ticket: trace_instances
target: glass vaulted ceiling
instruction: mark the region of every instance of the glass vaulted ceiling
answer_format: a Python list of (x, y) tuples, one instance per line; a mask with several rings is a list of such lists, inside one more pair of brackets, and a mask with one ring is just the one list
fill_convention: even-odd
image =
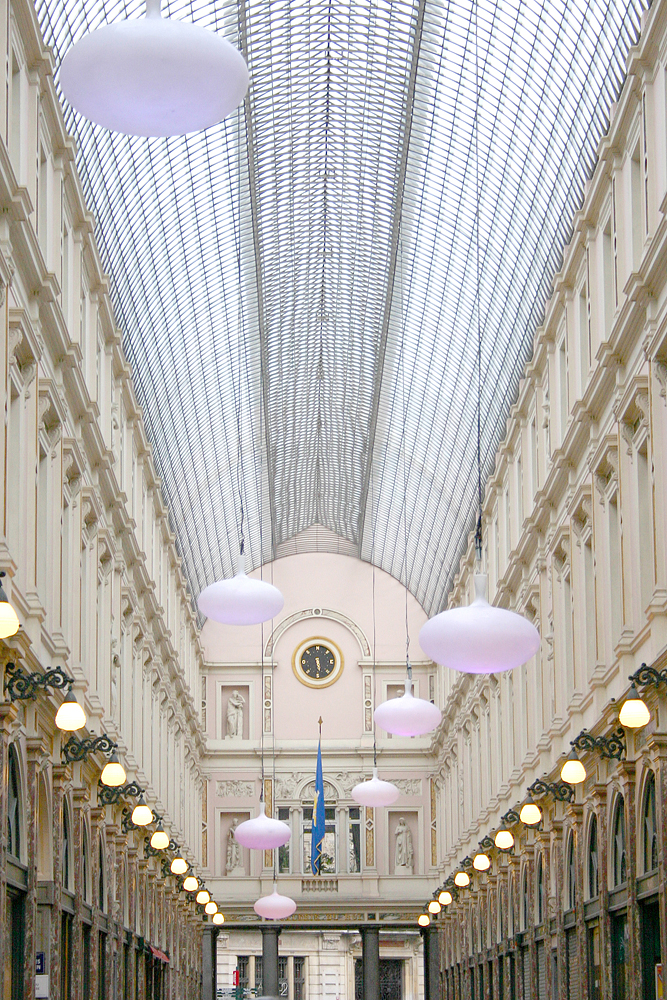
[[(220, 31), (242, 48), (248, 60), (252, 85), (242, 112), (203, 133), (169, 140), (129, 139), (92, 126), (66, 107), (67, 125), (77, 139), (79, 164), (140, 399), (193, 592), (233, 570), (242, 496), (248, 549), (255, 567), (286, 541), (313, 524), (323, 524), (408, 585), (429, 613), (443, 606), (476, 506), (475, 164), (473, 134), (475, 91), (474, 9), (469, 0), (311, 0), (172, 0), (164, 12)], [(639, 33), (642, 0), (479, 0), (481, 305), (483, 341), (482, 455), (488, 472), (572, 219), (623, 76), (625, 56)], [(143, 3), (90, 0), (37, 0), (38, 17), (57, 64), (74, 40), (105, 21), (141, 15)]]

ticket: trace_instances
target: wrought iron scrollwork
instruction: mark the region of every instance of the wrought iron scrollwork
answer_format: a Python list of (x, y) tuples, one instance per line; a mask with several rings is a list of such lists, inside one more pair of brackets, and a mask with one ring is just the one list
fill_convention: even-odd
[(553, 783), (548, 782), (538, 777), (528, 789), (529, 793), (536, 797), (546, 795), (550, 795), (558, 801), (565, 802), (572, 802), (575, 794), (574, 787), (563, 782)]
[(100, 735), (102, 736), (80, 739), (73, 735), (69, 739), (65, 745), (61, 748), (61, 754), (67, 763), (70, 763), (83, 760), (89, 755), (98, 751), (107, 754), (116, 749), (118, 745), (105, 734)]
[(516, 810), (512, 808), (505, 813), (501, 818), (501, 823), (507, 826), (519, 823), (520, 822), (520, 818), (519, 814)]
[(629, 676), (629, 680), (637, 686), (646, 687), (652, 684), (658, 687), (662, 684), (667, 685), (667, 667), (659, 671), (643, 662), (634, 674)]
[(603, 758), (620, 760), (626, 751), (625, 734), (621, 726), (608, 736), (595, 737), (585, 729), (570, 743), (576, 750), (598, 750)]
[(98, 794), (99, 800), (102, 805), (115, 805), (119, 803), (121, 799), (131, 797), (138, 798), (146, 791), (137, 782), (133, 781), (121, 786), (112, 787), (106, 786), (100, 783), (98, 786)]
[(494, 847), (494, 840), (487, 835), (479, 842), (479, 846), (482, 851), (485, 851)]
[(12, 662), (5, 664), (5, 676), (4, 687), (11, 701), (35, 699), (38, 692), (49, 687), (62, 690), (66, 689), (70, 691), (75, 679), (66, 674), (62, 668), (58, 667), (48, 670), (44, 673), (37, 672), (27, 673), (19, 666)]

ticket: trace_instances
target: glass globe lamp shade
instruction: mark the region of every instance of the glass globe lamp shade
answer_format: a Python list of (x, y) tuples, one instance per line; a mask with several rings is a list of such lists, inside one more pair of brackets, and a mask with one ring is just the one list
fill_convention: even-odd
[[(8, 599), (4, 588), (0, 582), (0, 638), (7, 638), (17, 633), (20, 627), (20, 623), (17, 614)], [(0, 572), (0, 578), (5, 576), (5, 572)]]
[(539, 649), (540, 637), (535, 626), (522, 616), (510, 611), (490, 605), (487, 600), (487, 575), (478, 573), (474, 575), (475, 598), (469, 606), (442, 611), (424, 624), (419, 632), (419, 641), (423, 652), (435, 662), (462, 672), (487, 674), (510, 670), (527, 662)]
[(196, 898), (196, 902), (203, 905), (209, 903), (211, 897), (207, 890), (201, 889), (197, 894)]
[(210, 899), (205, 906), (205, 914), (212, 915), (216, 913), (218, 908), (216, 903)]
[(457, 886), (462, 888), (467, 887), (470, 883), (470, 878), (468, 874), (464, 871), (458, 871), (455, 876), (454, 881)]
[(417, 736), (432, 732), (441, 722), (442, 714), (439, 708), (429, 701), (419, 698), (415, 698), (412, 693), (412, 679), (408, 676), (405, 681), (405, 690), (403, 696), (385, 701), (376, 708), (374, 715), (376, 723), (384, 730), (394, 735), (407, 736)]
[(126, 780), (126, 773), (124, 768), (120, 762), (117, 754), (113, 752), (104, 767), (100, 776), (101, 783), (109, 787), (117, 787), (123, 785)]
[(436, 914), (440, 912), (442, 908), (440, 902), (436, 899), (432, 899), (428, 905), (428, 912), (431, 914)]
[(84, 711), (72, 691), (68, 691), (62, 703), (59, 708), (55, 718), (55, 723), (58, 728), (64, 731), (75, 731), (85, 726), (86, 722), (86, 716)]
[(573, 749), (563, 764), (561, 771), (561, 779), (568, 784), (577, 784), (583, 782), (586, 777), (586, 770)]
[(185, 859), (179, 857), (175, 857), (171, 863), (170, 870), (173, 874), (177, 875), (181, 875), (185, 873), (188, 869), (188, 864)]
[(224, 922), (224, 916), (221, 912), (216, 912), (213, 916), (212, 920), (213, 924), (218, 925), (222, 925)]
[(634, 684), (633, 684), (628, 695), (621, 708), (619, 715), (619, 721), (625, 728), (640, 728), (648, 724), (650, 720), (650, 713), (648, 708), (639, 695)]
[(284, 845), (290, 840), (291, 832), (289, 826), (284, 822), (265, 816), (265, 802), (260, 802), (259, 816), (241, 823), (234, 831), (234, 836), (238, 843), (247, 848), (258, 850), (264, 850), (273, 849)]
[(169, 846), (170, 839), (163, 829), (161, 825), (158, 825), (158, 827), (152, 835), (150, 843), (151, 847), (155, 850), (163, 850)]
[(491, 862), (488, 856), (484, 853), (477, 853), (473, 860), (473, 866), (476, 870), (481, 872), (490, 870)]
[(183, 889), (187, 892), (193, 892), (198, 889), (199, 883), (197, 878), (193, 875), (188, 875), (184, 880), (183, 885)]
[(362, 805), (372, 807), (379, 807), (391, 805), (396, 801), (400, 793), (398, 788), (390, 782), (378, 778), (378, 768), (374, 765), (372, 779), (358, 784), (353, 788), (351, 794), (353, 799)]
[(418, 925), (421, 927), (425, 927), (430, 925), (431, 919), (428, 913), (422, 913), (418, 919)]
[(508, 850), (514, 846), (514, 837), (510, 830), (498, 830), (495, 836), (494, 841), (496, 847), (502, 850)]
[(530, 797), (524, 804), (520, 811), (520, 819), (523, 824), (530, 826), (538, 825), (542, 818), (542, 813), (540, 808)]
[(269, 919), (275, 920), (287, 918), (294, 913), (296, 909), (296, 905), (295, 901), (288, 897), (278, 893), (276, 884), (274, 883), (273, 891), (269, 896), (262, 897), (255, 902), (254, 907), (255, 912), (260, 916)]
[(442, 906), (447, 906), (451, 904), (453, 899), (452, 894), (448, 890), (444, 890), (439, 893), (438, 900)]
[(243, 101), (249, 82), (247, 66), (241, 54), (221, 36), (198, 25), (161, 17), (159, 0), (147, 0), (145, 18), (121, 20), (101, 27), (84, 36), (67, 52), (60, 68), (59, 81), (65, 97), (79, 113), (99, 125), (124, 134), (140, 136), (174, 136), (202, 130), (220, 121)]
[(247, 577), (245, 571), (245, 556), (240, 554), (236, 576), (229, 580), (218, 581), (205, 588), (198, 597), (198, 608), (206, 617), (223, 624), (234, 625), (254, 625), (267, 621), (279, 614), (284, 605), (284, 598), (279, 590), (267, 582)]
[(149, 824), (153, 821), (153, 812), (145, 803), (143, 796), (141, 796), (138, 803), (133, 810), (131, 818), (133, 823), (138, 826), (145, 826)]

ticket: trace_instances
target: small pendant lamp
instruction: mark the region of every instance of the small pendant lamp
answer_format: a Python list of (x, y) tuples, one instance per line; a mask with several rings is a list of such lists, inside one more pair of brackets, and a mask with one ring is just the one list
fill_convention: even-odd
[(530, 795), (527, 800), (523, 805), (520, 812), (520, 821), (526, 825), (531, 826), (537, 825), (542, 820), (542, 812), (540, 808), (533, 800)]
[(58, 728), (64, 731), (75, 731), (86, 725), (86, 716), (84, 710), (78, 702), (73, 692), (69, 690), (57, 712), (55, 719), (55, 723)]
[(196, 898), (196, 902), (203, 905), (208, 903), (211, 899), (210, 895), (206, 889), (200, 889), (197, 893)]
[(427, 913), (422, 913), (418, 918), (418, 925), (421, 927), (425, 927), (430, 925), (431, 921), (430, 915)]
[(214, 900), (209, 900), (205, 906), (205, 914), (212, 915), (216, 913), (218, 908)]
[(218, 911), (214, 914), (212, 918), (213, 924), (218, 925), (222, 925), (224, 922), (224, 915)]
[(376, 723), (382, 728), (391, 734), (403, 736), (413, 736), (422, 735), (435, 730), (442, 720), (441, 710), (431, 702), (424, 699), (415, 698), (412, 693), (412, 681), (410, 667), (407, 674), (405, 682), (405, 691), (402, 697), (386, 700), (375, 709), (374, 716)]
[(351, 794), (353, 799), (364, 806), (379, 807), (391, 805), (396, 801), (400, 793), (399, 789), (392, 783), (378, 778), (378, 768), (374, 765), (372, 779), (358, 784), (353, 788)]
[(59, 80), (64, 95), (76, 110), (94, 123), (117, 132), (138, 136), (175, 136), (202, 130), (220, 121), (243, 101), (249, 84), (248, 68), (242, 55), (223, 37), (198, 25), (161, 17), (160, 0), (146, 0), (146, 18), (122, 20), (102, 26), (81, 38), (66, 54), (60, 68)]
[(462, 672), (487, 674), (510, 670), (527, 662), (539, 650), (540, 636), (534, 625), (522, 616), (510, 611), (490, 605), (487, 600), (487, 575), (477, 572), (474, 576), (475, 600), (468, 606), (443, 611), (424, 624), (420, 630), (419, 641), (424, 653), (437, 663)]
[(473, 866), (476, 871), (484, 872), (489, 870), (491, 866), (491, 861), (486, 853), (477, 853), (473, 860)]
[(170, 870), (173, 874), (177, 875), (181, 875), (186, 873), (189, 867), (186, 860), (179, 856), (172, 860)]
[(183, 889), (187, 892), (193, 892), (197, 890), (199, 886), (199, 882), (195, 875), (187, 875), (183, 882)]
[(650, 722), (650, 713), (648, 708), (642, 699), (633, 683), (627, 697), (622, 706), (619, 715), (619, 721), (625, 728), (641, 728)]
[[(20, 623), (17, 615), (13, 607), (8, 600), (6, 593), (0, 582), (0, 638), (7, 638), (17, 633), (20, 627)], [(0, 579), (6, 576), (5, 571), (0, 571)]]
[(238, 843), (247, 848), (258, 850), (268, 850), (282, 846), (290, 840), (291, 834), (289, 826), (284, 822), (265, 816), (265, 803), (261, 800), (259, 815), (240, 824), (234, 831), (234, 836)]
[(496, 847), (501, 850), (510, 850), (514, 845), (515, 839), (511, 831), (505, 829), (501, 829), (495, 834), (494, 842)]
[(255, 912), (260, 916), (269, 919), (275, 920), (284, 919), (292, 915), (295, 911), (297, 907), (296, 902), (289, 897), (279, 894), (277, 890), (277, 886), (274, 880), (273, 891), (270, 895), (262, 897), (255, 902), (254, 907)]
[(427, 908), (429, 913), (433, 914), (437, 914), (441, 912), (442, 906), (438, 899), (432, 899), (429, 903)]
[(451, 904), (453, 900), (452, 893), (448, 890), (443, 890), (439, 893), (438, 900), (442, 906), (446, 906)]
[(170, 842), (170, 838), (163, 829), (160, 823), (153, 834), (150, 841), (150, 846), (155, 850), (162, 850), (168, 847)]
[(100, 776), (101, 783), (109, 787), (117, 787), (123, 785), (126, 780), (126, 772), (118, 757), (117, 753), (113, 751), (104, 767)]
[(278, 589), (267, 582), (247, 577), (245, 571), (245, 557), (242, 551), (238, 557), (237, 574), (231, 579), (218, 581), (205, 588), (198, 597), (198, 608), (206, 617), (223, 624), (234, 625), (254, 625), (267, 621), (279, 614), (284, 605), (284, 597)]
[(572, 748), (565, 761), (561, 769), (561, 779), (568, 784), (578, 784), (584, 781), (586, 777), (586, 771), (574, 748)]
[(139, 801), (132, 813), (131, 819), (134, 825), (139, 826), (145, 826), (149, 824), (153, 821), (153, 813), (150, 807), (146, 805), (143, 795), (139, 797)]

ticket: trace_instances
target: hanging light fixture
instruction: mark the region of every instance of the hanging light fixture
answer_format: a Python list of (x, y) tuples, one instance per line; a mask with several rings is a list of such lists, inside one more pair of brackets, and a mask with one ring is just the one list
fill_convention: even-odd
[(265, 816), (265, 802), (260, 800), (260, 808), (258, 817), (242, 822), (234, 831), (234, 836), (238, 843), (247, 848), (258, 850), (270, 850), (284, 845), (290, 840), (291, 834), (289, 826), (284, 822)]
[(176, 875), (181, 875), (186, 873), (189, 866), (186, 860), (180, 856), (178, 856), (172, 860), (170, 867), (171, 872)]
[(520, 813), (520, 819), (525, 825), (532, 826), (536, 825), (542, 820), (542, 813), (540, 808), (533, 800), (531, 796), (529, 797), (522, 807)]
[(186, 876), (183, 882), (183, 889), (187, 892), (193, 892), (198, 889), (199, 885), (199, 881), (193, 874)]
[(418, 925), (421, 927), (425, 927), (430, 925), (431, 921), (430, 915), (427, 913), (422, 913), (418, 918)]
[(569, 784), (578, 784), (584, 781), (586, 777), (586, 771), (574, 748), (572, 748), (565, 761), (561, 769), (561, 779)]
[(457, 872), (455, 876), (454, 881), (457, 886), (461, 888), (466, 887), (470, 884), (470, 878), (466, 871), (460, 870), (462, 871)]
[(508, 829), (501, 829), (496, 834), (494, 840), (495, 845), (498, 849), (505, 850), (509, 850), (514, 846), (515, 840), (513, 834)]
[(70, 688), (57, 712), (55, 719), (55, 723), (58, 728), (64, 731), (75, 731), (85, 726), (86, 722), (86, 716), (84, 711)]
[(269, 896), (262, 897), (255, 902), (254, 909), (257, 914), (262, 917), (273, 920), (284, 919), (292, 915), (295, 911), (297, 907), (296, 902), (289, 897), (279, 894), (277, 890), (277, 885), (274, 880), (273, 891)]
[[(0, 583), (0, 638), (7, 638), (16, 634), (21, 626), (17, 615), (13, 607), (10, 603), (1, 582)], [(5, 571), (0, 571), (0, 580), (6, 576)]]
[(254, 625), (267, 621), (279, 614), (284, 605), (284, 598), (279, 589), (267, 582), (248, 577), (245, 572), (245, 557), (242, 550), (238, 558), (236, 575), (231, 579), (215, 582), (204, 589), (199, 596), (198, 605), (201, 612), (208, 618), (220, 623), (231, 625)]
[(491, 862), (487, 854), (482, 852), (475, 855), (473, 862), (474, 869), (481, 872), (488, 871), (491, 866)]
[(430, 914), (436, 914), (440, 912), (442, 908), (440, 902), (436, 899), (432, 899), (429, 903), (427, 909)]
[(212, 915), (216, 913), (218, 908), (216, 903), (210, 899), (205, 906), (205, 913), (208, 915)]
[(650, 722), (650, 713), (648, 708), (640, 696), (634, 683), (633, 683), (619, 713), (619, 721), (625, 728), (641, 728)]
[(149, 824), (153, 821), (153, 812), (146, 804), (143, 795), (139, 797), (139, 801), (133, 810), (131, 818), (133, 823), (138, 826), (145, 826)]
[(109, 787), (117, 787), (123, 785), (126, 780), (126, 772), (119, 759), (118, 754), (114, 751), (110, 756), (102, 771), (100, 778), (101, 783)]
[(225, 919), (223, 914), (219, 912), (215, 912), (212, 919), (213, 924), (218, 925), (222, 925)]
[(423, 735), (436, 729), (441, 722), (442, 714), (439, 708), (431, 702), (424, 699), (414, 697), (412, 693), (412, 683), (411, 668), (408, 662), (408, 671), (405, 681), (405, 691), (401, 697), (390, 699), (381, 704), (375, 709), (374, 716), (376, 723), (382, 728), (391, 734), (403, 736), (412, 736)]
[(150, 841), (150, 846), (155, 850), (163, 850), (169, 846), (170, 840), (169, 836), (164, 831), (161, 823), (158, 823), (157, 828), (153, 834)]
[(200, 889), (197, 894), (196, 898), (196, 902), (203, 905), (209, 903), (211, 898), (209, 892), (204, 889)]
[(372, 807), (379, 807), (391, 805), (396, 801), (400, 794), (399, 789), (392, 783), (378, 778), (378, 768), (374, 765), (372, 779), (358, 784), (352, 789), (351, 795), (353, 799), (362, 805)]
[(444, 890), (439, 893), (438, 900), (442, 906), (447, 906), (451, 904), (453, 900), (452, 893), (448, 890)]
[(175, 136), (202, 130), (220, 121), (244, 100), (249, 81), (247, 66), (241, 54), (223, 37), (198, 25), (161, 17), (160, 0), (147, 0), (145, 18), (122, 20), (104, 25), (85, 35), (67, 52), (60, 67), (59, 80), (64, 95), (76, 110), (94, 123), (117, 132), (138, 136)]

